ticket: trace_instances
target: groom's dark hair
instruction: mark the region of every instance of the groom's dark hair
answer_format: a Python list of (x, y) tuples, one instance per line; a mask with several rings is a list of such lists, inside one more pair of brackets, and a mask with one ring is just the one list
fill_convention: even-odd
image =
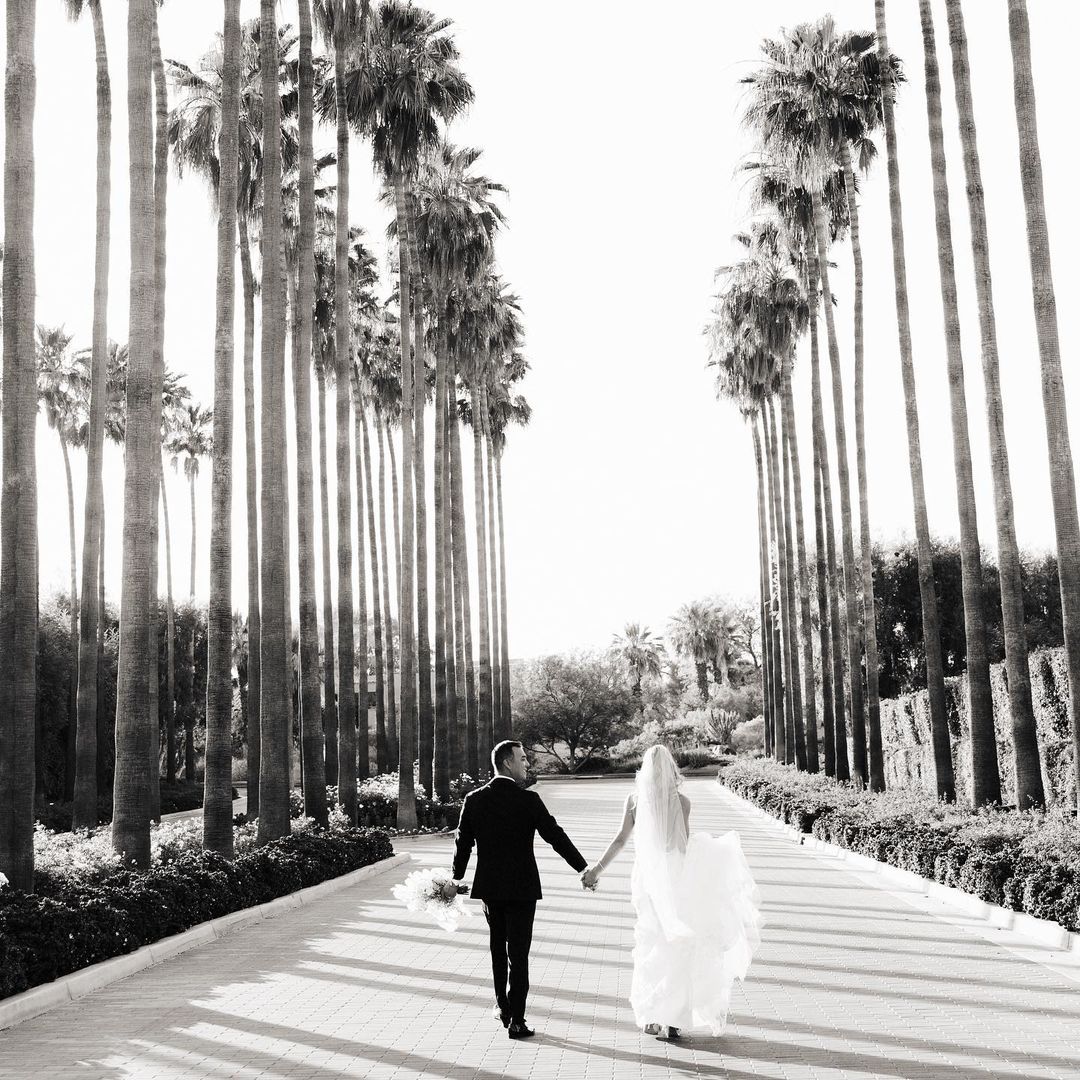
[(500, 772), (503, 764), (512, 757), (512, 752), (515, 747), (522, 747), (522, 742), (515, 740), (505, 740), (498, 743), (492, 750), (491, 758), (493, 767), (496, 772)]

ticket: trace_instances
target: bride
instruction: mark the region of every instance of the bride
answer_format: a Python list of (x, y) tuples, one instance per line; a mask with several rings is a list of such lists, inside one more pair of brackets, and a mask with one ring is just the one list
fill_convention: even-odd
[(622, 825), (601, 858), (583, 874), (583, 884), (591, 889), (634, 831), (635, 858), (631, 877), (632, 899), (636, 914), (631, 1001), (637, 1023), (646, 1033), (673, 1040), (685, 1029), (706, 1028), (718, 1036), (725, 1026), (733, 981), (744, 978), (761, 937), (757, 890), (736, 832), (714, 837), (705, 833), (689, 834), (690, 799), (679, 790), (682, 777), (668, 748), (657, 744), (647, 751), (636, 777), (635, 788), (626, 801)]

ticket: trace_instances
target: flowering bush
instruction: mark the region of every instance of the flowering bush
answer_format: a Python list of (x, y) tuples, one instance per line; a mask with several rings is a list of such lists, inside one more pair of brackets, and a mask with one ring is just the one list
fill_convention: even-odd
[(985, 901), (1060, 923), (1066, 929), (1080, 932), (1080, 836), (1072, 810), (1022, 811), (985, 808), (974, 812), (962, 805), (941, 803), (928, 794), (903, 788), (877, 794), (858, 790), (819, 774), (808, 774), (770, 760), (740, 760), (722, 771), (723, 784), (790, 825), (834, 844), (978, 896)]

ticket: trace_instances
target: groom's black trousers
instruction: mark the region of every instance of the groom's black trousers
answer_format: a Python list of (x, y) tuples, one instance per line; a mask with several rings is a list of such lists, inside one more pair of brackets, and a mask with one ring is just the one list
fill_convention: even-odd
[(484, 903), (484, 911), (489, 927), (489, 940), (496, 1000), (501, 1010), (509, 1013), (512, 1020), (523, 1020), (529, 987), (528, 961), (531, 944), (536, 905), (536, 900), (513, 904)]

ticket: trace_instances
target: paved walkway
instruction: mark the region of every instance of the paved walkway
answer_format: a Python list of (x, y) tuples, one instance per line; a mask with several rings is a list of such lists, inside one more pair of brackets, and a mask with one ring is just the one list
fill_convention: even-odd
[[(715, 832), (737, 827), (762, 890), (768, 922), (761, 950), (745, 985), (736, 990), (728, 1032), (669, 1045), (637, 1032), (627, 1000), (631, 971), (632, 916), (628, 898), (629, 852), (610, 869), (596, 895), (584, 895), (568, 868), (538, 842), (546, 898), (538, 910), (529, 1016), (539, 1034), (530, 1042), (512, 1043), (492, 1017), (485, 927), (480, 915), (454, 935), (443, 934), (401, 908), (388, 894), (406, 868), (347, 889), (306, 908), (250, 927), (0, 1034), (0, 1079), (294, 1078), (298, 1080), (434, 1078), (584, 1080), (694, 1076), (725, 1078), (930, 1078), (1043, 1077), (1080, 1078), (1080, 987), (947, 919), (919, 910), (778, 834), (746, 810), (722, 801), (712, 780), (689, 780), (694, 827)], [(628, 782), (541, 784), (541, 794), (588, 858), (597, 856), (615, 826)], [(451, 843), (446, 837), (399, 842), (423, 866), (449, 865)]]

